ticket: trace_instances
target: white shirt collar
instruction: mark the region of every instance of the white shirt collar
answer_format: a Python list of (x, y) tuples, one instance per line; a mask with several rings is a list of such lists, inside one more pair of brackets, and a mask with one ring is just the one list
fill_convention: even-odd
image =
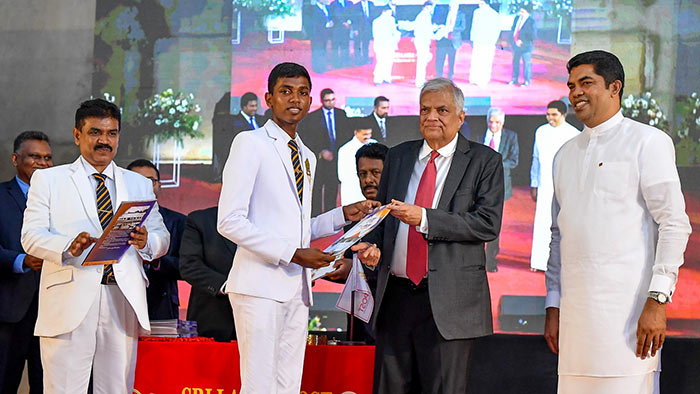
[(592, 128), (590, 128), (587, 126), (584, 127), (584, 132), (590, 135), (592, 133), (602, 133), (610, 130), (618, 125), (624, 118), (620, 109), (616, 114), (604, 122)]
[[(92, 174), (99, 173), (81, 154), (80, 159), (82, 164), (85, 171), (89, 177), (92, 177)], [(109, 164), (101, 173), (109, 178), (109, 179), (114, 180), (114, 165), (115, 167), (113, 160)]]
[[(447, 144), (441, 148), (437, 150), (437, 151), (441, 157), (451, 157), (454, 153), (456, 151), (456, 147), (459, 134), (459, 130), (452, 140)], [(419, 153), (419, 160), (423, 160), (429, 157), (433, 150), (424, 139), (424, 142)]]
[(273, 137), (281, 139), (287, 142), (291, 139), (294, 139), (297, 145), (301, 146), (301, 140), (298, 132), (296, 132), (294, 138), (290, 138), (286, 131), (285, 131), (271, 119), (265, 124), (266, 128), (270, 124), (270, 130)]
[(246, 114), (245, 112), (241, 111), (240, 113), (250, 124), (251, 117)]

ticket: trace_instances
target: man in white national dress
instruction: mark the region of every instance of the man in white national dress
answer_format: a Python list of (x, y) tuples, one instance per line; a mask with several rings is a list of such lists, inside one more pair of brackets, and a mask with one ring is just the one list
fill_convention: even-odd
[(687, 215), (675, 162), (673, 142), (663, 131), (624, 117), (619, 109), (624, 85), (624, 70), (617, 56), (603, 51), (592, 51), (576, 55), (567, 63), (569, 98), (578, 118), (585, 126), (581, 134), (564, 144), (555, 158), (553, 169), (554, 194), (552, 206), (552, 241), (546, 281), (547, 288), (545, 337), (551, 350), (559, 355), (559, 393), (634, 394), (659, 393), (660, 349), (664, 341), (666, 328), (666, 303), (671, 300), (691, 227)]

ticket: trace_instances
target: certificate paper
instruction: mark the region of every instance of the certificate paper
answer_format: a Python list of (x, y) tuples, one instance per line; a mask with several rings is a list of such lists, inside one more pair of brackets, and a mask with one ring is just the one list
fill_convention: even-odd
[[(335, 258), (334, 262), (342, 258), (346, 250), (358, 242), (366, 235), (379, 225), (384, 218), (389, 214), (390, 210), (386, 204), (375, 209), (362, 219), (354, 226), (323, 251), (332, 254)], [(322, 268), (312, 270), (312, 280), (318, 279), (335, 270), (332, 262), (330, 265)]]
[(138, 201), (122, 202), (113, 216), (112, 220), (101, 236), (96, 242), (94, 246), (82, 264), (84, 266), (95, 265), (114, 264), (118, 262), (131, 245), (127, 243), (131, 239), (129, 234), (138, 226), (141, 226), (145, 219), (153, 208), (155, 204), (155, 200), (148, 201)]

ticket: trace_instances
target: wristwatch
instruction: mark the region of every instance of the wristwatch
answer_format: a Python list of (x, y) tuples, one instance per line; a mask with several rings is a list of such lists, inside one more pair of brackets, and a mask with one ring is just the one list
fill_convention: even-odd
[(650, 298), (656, 301), (661, 304), (665, 304), (669, 302), (669, 297), (665, 294), (661, 292), (655, 291), (649, 291), (648, 294), (648, 298)]

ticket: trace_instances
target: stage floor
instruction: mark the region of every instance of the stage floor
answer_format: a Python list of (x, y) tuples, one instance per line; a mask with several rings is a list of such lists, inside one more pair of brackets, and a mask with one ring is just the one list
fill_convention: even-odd
[[(488, 273), (492, 302), (495, 332), (503, 333), (498, 324), (498, 311), (499, 301), (503, 295), (532, 296), (542, 296), (546, 294), (543, 272), (530, 272), (530, 251), (532, 239), (532, 224), (534, 217), (535, 204), (529, 196), (529, 187), (514, 187), (512, 198), (505, 203), (499, 258), (499, 271), (495, 273)], [(672, 303), (668, 305), (667, 311), (669, 335), (696, 337), (700, 337), (700, 235), (695, 230), (700, 228), (700, 192), (684, 192), (688, 214), (693, 228), (685, 255), (685, 263), (680, 269), (678, 285)], [(180, 188), (163, 189), (159, 201), (164, 206), (186, 214), (194, 210), (217, 205), (220, 185), (183, 177)], [(339, 293), (343, 285), (321, 280), (314, 286), (314, 291)], [(186, 310), (189, 293), (189, 285), (180, 280), (180, 290), (181, 310)], [(314, 242), (315, 246), (324, 247), (332, 242), (332, 238)]]

